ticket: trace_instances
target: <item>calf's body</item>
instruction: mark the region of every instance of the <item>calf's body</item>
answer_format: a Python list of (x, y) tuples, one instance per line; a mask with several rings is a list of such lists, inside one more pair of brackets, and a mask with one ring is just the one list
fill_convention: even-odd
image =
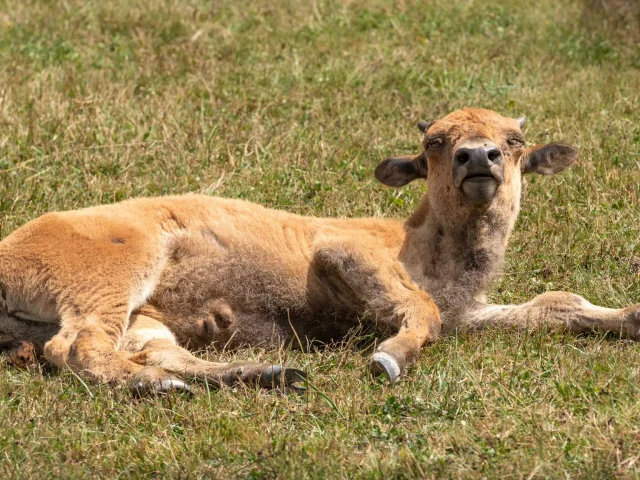
[(277, 383), (289, 385), (304, 378), (303, 372), (278, 366), (244, 362), (233, 364), (206, 362), (190, 352), (207, 346), (268, 345), (338, 341), (362, 321), (389, 338), (379, 344), (370, 362), (372, 373), (385, 373), (394, 381), (415, 361), (422, 345), (436, 340), (441, 328), (446, 331), (469, 330), (505, 325), (528, 329), (545, 323), (574, 331), (603, 330), (638, 339), (640, 326), (640, 306), (614, 310), (595, 306), (575, 294), (550, 292), (522, 305), (486, 305), (484, 292), (500, 269), (508, 240), (519, 210), (521, 177), (525, 173), (553, 174), (569, 166), (578, 156), (572, 148), (555, 144), (525, 149), (521, 129), (522, 123), (487, 110), (465, 109), (421, 127), (424, 133), (423, 151), (419, 155), (386, 159), (375, 171), (379, 180), (396, 188), (418, 178), (427, 179), (427, 194), (406, 222), (378, 219), (327, 219), (303, 217), (241, 201), (194, 195), (129, 200), (121, 203), (69, 212), (48, 214), (28, 224), (0, 242), (0, 332), (14, 337), (6, 346), (13, 348), (20, 339), (44, 343), (44, 357), (56, 366), (66, 366), (97, 381), (132, 381), (135, 390), (189, 388), (175, 373), (223, 384), (252, 380), (266, 387)]
[[(176, 370), (206, 377), (214, 382), (232, 383), (245, 374), (258, 382), (271, 365), (208, 365), (207, 361), (189, 371), (184, 365), (199, 361), (184, 349), (195, 350), (210, 346), (275, 345), (294, 340), (305, 343), (338, 341), (367, 316), (379, 330), (398, 334), (389, 342), (383, 343), (377, 355), (381, 362), (395, 361), (396, 375), (417, 356), (418, 350), (425, 342), (436, 339), (440, 326), (437, 308), (428, 295), (410, 280), (398, 259), (404, 233), (403, 223), (380, 219), (321, 219), (294, 215), (242, 201), (195, 195), (144, 199), (68, 212), (50, 213), (30, 223), (0, 242), (0, 276), (3, 302), (0, 311), (0, 331), (17, 338), (47, 342), (44, 351), (46, 359), (59, 366), (67, 365), (97, 380), (114, 381), (134, 378), (139, 382), (181, 386), (178, 380), (150, 367), (168, 364), (178, 356)], [(415, 310), (415, 320), (399, 311), (400, 307)]]

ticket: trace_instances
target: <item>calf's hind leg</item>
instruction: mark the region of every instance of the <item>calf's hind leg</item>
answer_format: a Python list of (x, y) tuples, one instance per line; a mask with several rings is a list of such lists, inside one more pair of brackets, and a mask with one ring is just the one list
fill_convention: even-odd
[[(101, 315), (98, 322), (90, 316), (80, 322), (76, 321), (66, 322), (63, 315), (62, 327), (59, 333), (46, 343), (44, 349), (45, 358), (57, 367), (62, 368), (67, 365), (75, 372), (85, 375), (95, 381), (113, 383), (128, 381), (132, 382), (134, 393), (151, 392), (161, 393), (170, 390), (182, 391), (189, 390), (188, 386), (181, 380), (158, 367), (144, 367), (129, 360), (127, 354), (117, 350), (117, 344), (114, 340), (115, 332), (110, 327), (109, 316)], [(144, 389), (140, 388), (142, 384), (146, 385)], [(80, 324), (79, 328), (73, 327)]]
[[(123, 349), (133, 353), (129, 358), (132, 362), (149, 367), (154, 366), (188, 377), (201, 379), (217, 387), (234, 385), (240, 383), (252, 383), (264, 387), (272, 388), (280, 386), (285, 387), (293, 387), (295, 383), (306, 381), (306, 375), (303, 371), (274, 364), (250, 362), (218, 363), (204, 360), (197, 357), (187, 350), (177, 345), (175, 338), (169, 329), (162, 323), (150, 317), (140, 314), (132, 316), (131, 323), (123, 342)], [(144, 383), (134, 384), (134, 388), (144, 388)]]
[(118, 350), (129, 321), (130, 311), (141, 303), (152, 293), (155, 280), (163, 267), (163, 252), (160, 236), (118, 218), (78, 212), (62, 214), (48, 214), (26, 225), (0, 243), (0, 274), (1, 296), (3, 309), (18, 327), (21, 319), (31, 323), (42, 323), (41, 329), (48, 333), (52, 324), (59, 324), (59, 329), (44, 345), (44, 358), (58, 368), (69, 367), (73, 371), (94, 381), (116, 383), (142, 377), (157, 390), (163, 390), (168, 386), (179, 389), (185, 384), (157, 367), (145, 368), (128, 360), (126, 355)]

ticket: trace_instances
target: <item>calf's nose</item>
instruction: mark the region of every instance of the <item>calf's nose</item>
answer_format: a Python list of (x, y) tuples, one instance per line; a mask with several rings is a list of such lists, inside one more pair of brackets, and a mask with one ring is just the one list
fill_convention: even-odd
[(504, 180), (504, 170), (505, 164), (502, 152), (494, 142), (487, 138), (483, 137), (474, 137), (466, 140), (457, 148), (453, 156), (453, 178), (455, 187), (460, 187), (465, 179), (473, 177), (492, 177), (500, 185)]
[(478, 167), (489, 167), (495, 164), (498, 164), (502, 162), (502, 154), (500, 150), (494, 146), (483, 147), (468, 148), (462, 147), (457, 150), (454, 159), (457, 165), (460, 166), (469, 164)]

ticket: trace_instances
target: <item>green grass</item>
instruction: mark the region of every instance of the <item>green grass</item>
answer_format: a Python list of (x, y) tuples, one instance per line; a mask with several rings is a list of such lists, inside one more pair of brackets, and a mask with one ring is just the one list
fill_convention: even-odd
[[(416, 153), (420, 137), (415, 122), (440, 117), (461, 106), (479, 106), (529, 118), (527, 137), (532, 144), (561, 139), (582, 149), (581, 164), (555, 178), (530, 178), (502, 277), (491, 294), (496, 302), (520, 302), (553, 288), (578, 292), (595, 303), (618, 307), (640, 301), (640, 49), (581, 27), (582, 6), (575, 2), (509, 0), (486, 2), (456, 0), (412, 1), (215, 1), (5, 1), (0, 1), (0, 232), (2, 236), (46, 211), (75, 208), (142, 195), (197, 192), (247, 199), (298, 213), (333, 216), (407, 216), (425, 189), (420, 184), (396, 192), (374, 183), (372, 170), (385, 155)], [(0, 361), (0, 478), (104, 477), (335, 478), (493, 477), (497, 478), (640, 477), (640, 346), (627, 341), (536, 331), (528, 335), (503, 332), (444, 338), (425, 351), (406, 379), (393, 387), (366, 377), (366, 354), (350, 347), (317, 353), (250, 350), (221, 356), (285, 362), (309, 370), (315, 389), (299, 399), (250, 389), (211, 391), (199, 384), (193, 400), (175, 397), (135, 400), (124, 390), (83, 384), (69, 372), (10, 370)]]

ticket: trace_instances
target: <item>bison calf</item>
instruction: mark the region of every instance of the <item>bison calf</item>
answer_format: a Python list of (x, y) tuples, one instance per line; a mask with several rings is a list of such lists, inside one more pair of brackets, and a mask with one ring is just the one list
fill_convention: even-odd
[(577, 331), (600, 329), (636, 339), (639, 335), (640, 306), (614, 310), (595, 306), (579, 296), (561, 292), (546, 293), (522, 305), (486, 305), (483, 293), (500, 269), (507, 243), (519, 210), (522, 174), (555, 174), (575, 162), (578, 153), (571, 147), (555, 144), (525, 148), (521, 119), (506, 118), (488, 110), (462, 109), (434, 122), (418, 124), (424, 134), (423, 150), (419, 155), (386, 159), (376, 169), (376, 178), (386, 185), (400, 187), (416, 179), (426, 180), (428, 189), (418, 208), (405, 223), (382, 219), (335, 219), (304, 217), (240, 201), (196, 195), (138, 199), (69, 212), (49, 213), (27, 224), (0, 242), (0, 331), (19, 340), (44, 343), (44, 358), (58, 367), (66, 366), (96, 381), (129, 381), (136, 392), (189, 388), (175, 373), (221, 385), (244, 381), (266, 386), (294, 384), (305, 379), (304, 372), (275, 365), (246, 362), (230, 364), (208, 362), (190, 353), (207, 346), (272, 345), (338, 341), (363, 321), (390, 338), (379, 344), (370, 361), (370, 370), (396, 380), (416, 359), (422, 346), (436, 340), (441, 329), (477, 329), (500, 325), (523, 327), (547, 323)]

